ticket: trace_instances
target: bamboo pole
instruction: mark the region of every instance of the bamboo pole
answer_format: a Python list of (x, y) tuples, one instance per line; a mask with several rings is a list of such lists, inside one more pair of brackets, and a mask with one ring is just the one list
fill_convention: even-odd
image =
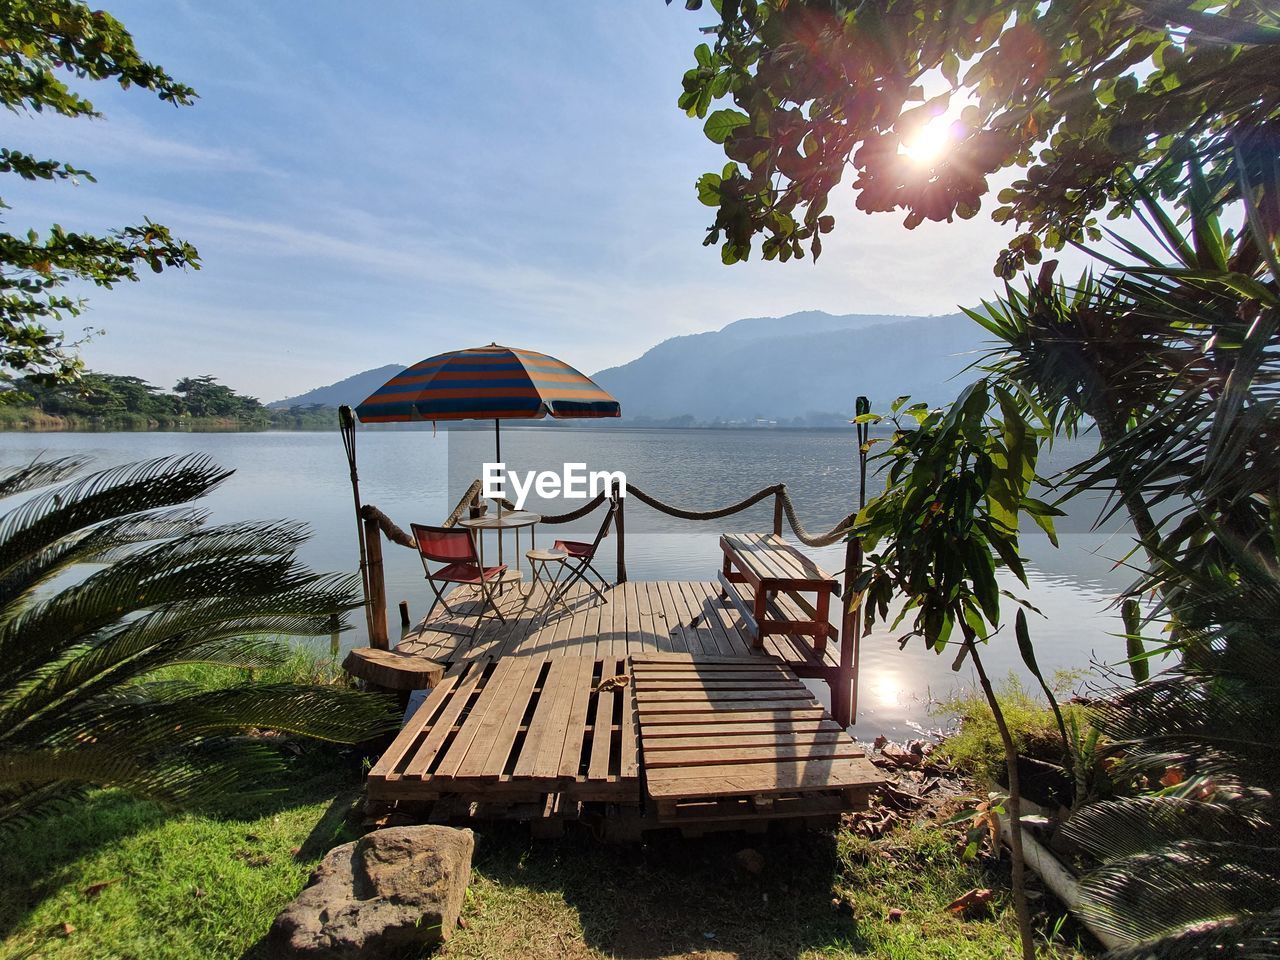
[(364, 598), (367, 631), (372, 639), (374, 627), (370, 606), (370, 586), (368, 578), (368, 565), (365, 529), (361, 514), (362, 508), (356, 457), (355, 428), (355, 417), (350, 405), (341, 405), (338, 411), (340, 434), (349, 465), (349, 472), (353, 495), (359, 554), (359, 570)]

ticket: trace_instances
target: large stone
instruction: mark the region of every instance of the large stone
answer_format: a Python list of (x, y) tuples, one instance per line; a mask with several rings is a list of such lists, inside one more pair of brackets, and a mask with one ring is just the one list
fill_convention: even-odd
[(474, 836), (470, 830), (431, 825), (390, 828), (371, 832), (359, 840), (332, 849), (318, 865), (307, 888), (275, 919), (270, 940), (279, 954), (311, 958), (335, 958), (399, 956), (412, 947), (434, 946), (449, 937), (457, 923), (470, 875)]

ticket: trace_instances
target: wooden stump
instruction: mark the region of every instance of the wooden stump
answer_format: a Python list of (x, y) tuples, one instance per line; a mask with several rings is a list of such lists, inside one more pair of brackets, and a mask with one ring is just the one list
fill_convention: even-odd
[(385, 690), (404, 692), (434, 687), (440, 680), (444, 671), (443, 665), (420, 654), (366, 647), (351, 649), (342, 666), (350, 674)]

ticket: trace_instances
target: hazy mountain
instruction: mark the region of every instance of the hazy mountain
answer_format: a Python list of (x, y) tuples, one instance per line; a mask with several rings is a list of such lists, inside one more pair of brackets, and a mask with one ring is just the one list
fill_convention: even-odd
[(671, 338), (626, 364), (601, 371), (594, 378), (621, 401), (624, 418), (668, 419), (689, 415), (697, 421), (806, 418), (818, 422), (823, 414), (851, 414), (857, 394), (867, 394), (880, 407), (902, 393), (933, 403), (951, 400), (966, 381), (956, 378), (982, 348), (985, 332), (962, 314), (928, 317), (869, 315), (836, 316), (811, 310), (778, 318), (753, 318), (736, 321), (718, 331)]
[[(822, 423), (848, 419), (858, 394), (869, 395), (878, 410), (902, 393), (933, 403), (952, 400), (967, 379), (958, 376), (982, 348), (986, 332), (961, 314), (930, 317), (856, 314), (837, 316), (814, 310), (784, 316), (740, 319), (719, 330), (667, 339), (626, 364), (601, 371), (593, 377), (622, 402), (624, 421), (687, 419), (695, 422), (768, 420)], [(268, 406), (357, 404), (405, 367), (390, 364)]]
[(330, 385), (316, 388), (300, 395), (268, 403), (269, 407), (288, 407), (296, 405), (304, 406), (315, 404), (336, 407), (344, 404), (354, 406), (361, 402), (391, 378), (406, 369), (406, 365), (393, 364), (362, 372)]

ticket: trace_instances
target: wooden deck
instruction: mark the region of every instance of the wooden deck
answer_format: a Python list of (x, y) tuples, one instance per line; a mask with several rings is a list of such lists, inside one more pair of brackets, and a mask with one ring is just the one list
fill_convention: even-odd
[(504, 798), (513, 802), (532, 802), (553, 792), (573, 800), (634, 800), (638, 786), (638, 746), (632, 725), (632, 711), (627, 688), (597, 692), (602, 680), (626, 672), (626, 658), (538, 657), (466, 661), (449, 671), (369, 773), (370, 797), (376, 800), (435, 800), (452, 793)]
[(507, 816), (543, 825), (583, 819), (640, 824), (636, 829), (676, 826), (690, 833), (786, 818), (829, 819), (864, 804), (882, 779), (846, 731), (828, 715), (800, 676), (828, 677), (839, 665), (839, 644), (833, 639), (816, 664), (805, 640), (773, 634), (753, 649), (748, 625), (712, 582), (625, 582), (606, 589), (606, 603), (581, 584), (568, 596), (568, 609), (539, 615), (540, 594), (520, 617), (526, 584), (512, 585), (498, 601), (507, 622), (486, 619), (471, 638), (478, 603), (471, 587), (458, 587), (449, 597), (453, 615), (441, 608), (406, 634), (396, 650), (437, 660), (447, 671), (368, 775), (368, 799), (375, 808), (425, 811), (429, 819), (446, 820)]
[[(701, 581), (626, 581), (605, 590), (609, 603), (601, 604), (586, 586), (579, 585), (567, 596), (570, 612), (558, 611), (543, 620), (528, 615), (515, 619), (524, 598), (518, 587), (508, 587), (498, 603), (508, 622), (484, 621), (473, 640), (466, 637), (475, 622), (471, 587), (459, 587), (450, 596), (450, 603), (461, 614), (455, 618), (439, 607), (428, 622), (422, 621), (402, 638), (396, 649), (422, 654), (444, 664), (517, 656), (563, 656), (622, 657), (645, 653), (685, 653), (701, 655), (745, 657), (765, 655), (791, 664), (802, 677), (805, 665), (835, 669), (839, 664), (839, 641), (828, 641), (820, 661), (815, 661), (803, 638), (779, 635), (766, 636), (762, 649), (753, 649), (745, 624), (732, 604), (720, 599), (719, 584)], [(535, 608), (540, 597), (535, 596), (530, 605)]]

